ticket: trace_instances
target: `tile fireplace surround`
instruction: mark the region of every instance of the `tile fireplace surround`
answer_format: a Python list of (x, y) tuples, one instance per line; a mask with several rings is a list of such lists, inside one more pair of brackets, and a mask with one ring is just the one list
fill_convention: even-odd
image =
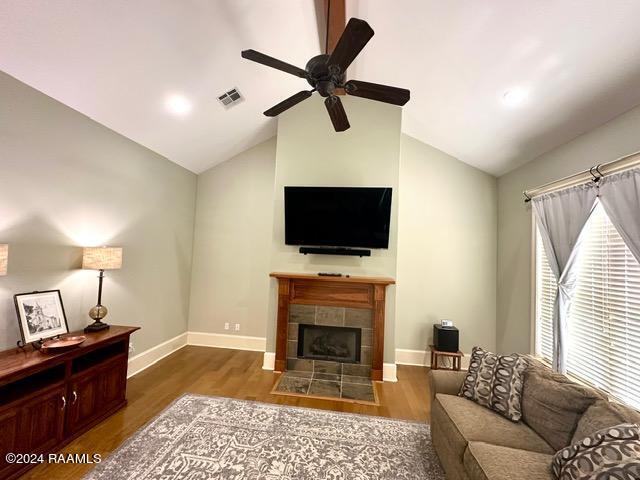
[[(364, 376), (369, 377), (371, 373), (371, 354), (373, 337), (372, 318), (372, 310), (341, 307), (294, 304), (290, 306), (289, 314), (287, 350), (287, 370), (312, 371), (319, 373), (337, 373), (347, 375)], [(298, 334), (299, 324), (336, 327), (350, 327), (360, 329), (361, 334), (360, 357), (360, 362), (342, 362), (335, 360), (298, 358)]]
[[(339, 373), (344, 375), (367, 376), (376, 381), (381, 381), (384, 349), (384, 321), (386, 286), (395, 283), (394, 279), (383, 277), (328, 277), (311, 274), (271, 273), (278, 281), (278, 302), (275, 371), (294, 370), (321, 373)], [(322, 337), (315, 349), (316, 358), (298, 358), (298, 337), (300, 324), (322, 327), (332, 327), (332, 334), (340, 334), (339, 328), (359, 329), (360, 348), (359, 355), (349, 361), (337, 361), (342, 353), (354, 348), (353, 342), (337, 340), (335, 346)], [(320, 358), (328, 352), (332, 359)]]

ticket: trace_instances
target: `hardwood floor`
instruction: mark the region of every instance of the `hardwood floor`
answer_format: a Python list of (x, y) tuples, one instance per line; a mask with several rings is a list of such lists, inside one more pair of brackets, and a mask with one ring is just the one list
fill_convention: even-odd
[[(189, 346), (182, 349), (128, 380), (128, 406), (63, 448), (62, 453), (98, 453), (104, 459), (124, 441), (183, 393), (191, 393), (254, 400), (270, 403), (356, 413), (427, 422), (430, 411), (427, 369), (422, 367), (398, 366), (398, 382), (377, 384), (381, 406), (373, 406), (335, 401), (276, 395), (270, 393), (278, 374), (262, 370), (263, 353)], [(43, 464), (33, 469), (21, 479), (78, 479), (91, 469), (93, 465), (61, 464)]]

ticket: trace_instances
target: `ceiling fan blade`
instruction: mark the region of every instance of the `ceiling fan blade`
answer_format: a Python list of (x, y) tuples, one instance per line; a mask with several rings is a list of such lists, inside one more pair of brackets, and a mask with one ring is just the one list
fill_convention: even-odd
[(328, 112), (333, 125), (336, 132), (341, 132), (346, 130), (350, 128), (350, 125), (341, 101), (339, 97), (335, 96), (330, 96), (325, 99), (325, 105)]
[(330, 66), (335, 65), (339, 67), (343, 74), (349, 66), (373, 36), (374, 32), (367, 22), (363, 20), (355, 18), (351, 18), (347, 24), (344, 31), (330, 57), (326, 63)]
[(307, 72), (300, 68), (251, 49), (242, 51), (241, 56), (246, 59), (271, 67), (302, 78), (307, 78)]
[(288, 98), (274, 106), (264, 112), (264, 115), (271, 117), (274, 117), (299, 103), (308, 98), (312, 95), (313, 91), (301, 91)]
[(410, 91), (406, 89), (355, 80), (350, 80), (345, 85), (345, 89), (348, 94), (392, 104), (401, 106), (407, 103), (410, 98)]

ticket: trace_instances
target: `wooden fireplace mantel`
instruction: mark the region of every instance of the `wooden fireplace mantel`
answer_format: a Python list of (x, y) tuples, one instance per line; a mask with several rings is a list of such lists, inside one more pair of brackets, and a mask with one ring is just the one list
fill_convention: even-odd
[(313, 274), (272, 272), (270, 276), (278, 279), (278, 298), (275, 371), (286, 371), (289, 304), (302, 304), (371, 309), (373, 314), (372, 380), (382, 381), (383, 372), (385, 305), (386, 286), (396, 283), (393, 278), (385, 277), (371, 277), (349, 276), (336, 277)]

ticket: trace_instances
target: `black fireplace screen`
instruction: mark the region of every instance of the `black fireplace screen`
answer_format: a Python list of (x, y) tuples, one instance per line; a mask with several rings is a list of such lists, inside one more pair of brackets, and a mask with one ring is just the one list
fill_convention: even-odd
[(297, 354), (299, 358), (303, 358), (321, 360), (328, 360), (349, 363), (360, 363), (361, 337), (361, 329), (357, 328), (340, 327), (300, 324), (298, 335), (298, 349)]

